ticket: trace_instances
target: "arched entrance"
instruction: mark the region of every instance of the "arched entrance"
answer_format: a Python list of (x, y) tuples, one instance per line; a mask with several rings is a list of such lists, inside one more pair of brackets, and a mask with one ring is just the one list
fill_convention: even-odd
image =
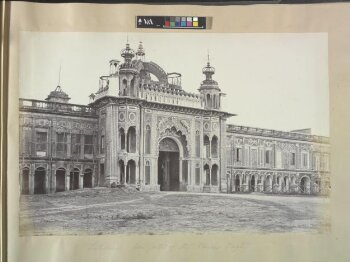
[(92, 170), (90, 169), (85, 169), (84, 173), (83, 182), (83, 188), (92, 188)]
[(136, 182), (136, 165), (134, 160), (129, 160), (127, 164), (127, 170), (126, 179), (128, 184), (135, 184)]
[(205, 164), (203, 170), (204, 170), (205, 180), (206, 178), (205, 183), (206, 181), (205, 185), (210, 185), (210, 169), (208, 164)]
[(66, 170), (63, 168), (58, 168), (56, 171), (56, 192), (60, 192), (65, 191), (65, 178)]
[(212, 167), (211, 178), (211, 185), (216, 186), (218, 185), (218, 165), (214, 164)]
[(250, 184), (250, 188), (253, 193), (255, 190), (255, 178), (254, 174), (251, 178)]
[(302, 194), (309, 194), (310, 192), (310, 178), (305, 176), (303, 177), (302, 178), (300, 182), (300, 190)]
[(272, 181), (271, 176), (267, 176), (265, 180), (264, 187), (264, 191), (267, 192), (271, 192), (272, 190)]
[(124, 162), (123, 160), (119, 160), (119, 169), (120, 179), (119, 177), (120, 184), (125, 184), (125, 167)]
[(35, 170), (34, 179), (34, 194), (45, 194), (46, 192), (46, 185), (45, 187), (46, 181), (46, 173), (45, 168), (41, 167), (40, 167)]
[(178, 191), (180, 188), (179, 158), (180, 152), (179, 148), (177, 144), (173, 139), (169, 138), (165, 138), (159, 142), (159, 146), (158, 169), (158, 182), (161, 191)]
[(239, 175), (236, 175), (235, 180), (235, 192), (240, 192), (240, 179)]
[(22, 194), (29, 194), (29, 168), (24, 168), (22, 171), (22, 185), (21, 189)]
[(74, 190), (79, 189), (79, 176), (80, 170), (78, 168), (74, 168), (70, 173), (70, 190)]

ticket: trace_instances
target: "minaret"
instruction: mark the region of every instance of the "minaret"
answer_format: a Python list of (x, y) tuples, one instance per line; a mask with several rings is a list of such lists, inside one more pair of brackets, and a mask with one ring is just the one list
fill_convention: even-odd
[(217, 82), (212, 79), (212, 77), (215, 73), (215, 68), (210, 65), (210, 61), (209, 52), (208, 54), (208, 59), (206, 67), (203, 68), (202, 71), (206, 78), (201, 84), (199, 89), (198, 89), (202, 96), (203, 101), (205, 110), (206, 109), (215, 109), (219, 110), (220, 108), (220, 93), (221, 91), (219, 87)]
[(129, 44), (127, 40), (126, 47), (126, 48), (121, 51), (121, 55), (124, 59), (124, 63), (121, 64), (119, 70), (119, 95), (122, 96), (137, 97), (137, 93), (138, 89), (137, 90), (136, 76), (138, 72), (136, 68), (135, 67), (135, 63), (133, 63), (133, 58), (135, 57), (135, 53), (133, 49), (131, 49)]
[(136, 58), (137, 60), (141, 60), (143, 62), (145, 59), (145, 50), (144, 50), (142, 41), (140, 41), (139, 44), (136, 54)]

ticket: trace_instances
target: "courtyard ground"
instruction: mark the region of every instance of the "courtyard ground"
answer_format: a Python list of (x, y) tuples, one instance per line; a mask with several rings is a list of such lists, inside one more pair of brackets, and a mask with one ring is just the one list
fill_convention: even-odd
[(20, 235), (58, 235), (91, 234), (115, 234), (128, 233), (161, 234), (173, 232), (189, 232), (202, 233), (212, 231), (225, 231), (240, 232), (245, 231), (266, 233), (275, 232), (289, 232), (293, 231), (306, 232), (321, 232), (330, 229), (329, 199), (324, 197), (304, 196), (292, 196), (255, 194), (206, 194), (174, 192), (140, 192), (126, 188), (96, 188), (64, 192), (47, 195), (31, 195), (21, 196), (20, 203)]

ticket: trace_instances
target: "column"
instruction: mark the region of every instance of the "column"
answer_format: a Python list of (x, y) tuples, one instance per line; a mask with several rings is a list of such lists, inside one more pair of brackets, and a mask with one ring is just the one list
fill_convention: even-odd
[(83, 187), (83, 181), (84, 175), (81, 170), (80, 172), (79, 170), (79, 189), (82, 189)]
[(70, 190), (70, 179), (69, 168), (67, 168), (65, 174), (65, 190), (68, 191)]
[(51, 193), (57, 192), (56, 191), (56, 174), (55, 169), (56, 171), (56, 166), (54, 163), (52, 166), (51, 175), (52, 179), (51, 184)]
[(179, 159), (179, 181), (181, 186), (182, 180), (182, 160), (183, 160), (180, 156)]
[(29, 181), (29, 194), (34, 194), (34, 182), (35, 168), (34, 164), (31, 164), (30, 166)]
[(127, 166), (127, 162), (124, 162), (124, 177), (123, 181), (124, 179), (124, 184), (128, 184), (126, 182)]
[(210, 164), (209, 167), (209, 177), (208, 175), (209, 179), (208, 185), (211, 186), (211, 170), (212, 168)]
[[(140, 159), (139, 164), (140, 165), (139, 172), (137, 172), (137, 173), (139, 177), (139, 184), (145, 184), (144, 164), (144, 123), (144, 109), (141, 108), (140, 111), (140, 125), (139, 130), (140, 130), (138, 139), (139, 143), (139, 155)], [(151, 133), (152, 135), (152, 132)]]
[(137, 180), (137, 177), (139, 173), (139, 166), (138, 162), (139, 162), (138, 160), (135, 164), (135, 181), (136, 179), (135, 183), (136, 185), (139, 184), (139, 183), (141, 181)]

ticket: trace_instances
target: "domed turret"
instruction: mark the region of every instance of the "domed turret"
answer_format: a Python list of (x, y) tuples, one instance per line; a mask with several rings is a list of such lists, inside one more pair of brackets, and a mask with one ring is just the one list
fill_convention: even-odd
[(137, 76), (138, 72), (135, 66), (135, 60), (133, 60), (135, 53), (133, 49), (131, 49), (129, 44), (127, 41), (126, 48), (121, 51), (121, 55), (124, 59), (124, 63), (120, 65), (119, 76), (119, 95), (122, 96), (137, 97), (138, 95), (138, 88), (139, 82)]
[(206, 79), (202, 81), (199, 90), (202, 96), (202, 101), (205, 109), (220, 109), (220, 89), (217, 82), (216, 81), (212, 79), (212, 77), (215, 73), (215, 68), (210, 65), (210, 62), (209, 55), (208, 53), (208, 58), (207, 65), (202, 69), (202, 73), (205, 75)]
[(58, 85), (55, 90), (52, 91), (45, 100), (50, 101), (48, 102), (53, 102), (68, 103), (68, 102), (70, 99), (67, 93), (64, 92), (59, 85)]
[(144, 61), (145, 55), (145, 51), (143, 47), (142, 41), (140, 41), (139, 44), (136, 54), (136, 59), (143, 61)]
[(127, 43), (126, 46), (126, 48), (121, 51), (121, 55), (124, 59), (124, 63), (126, 64), (130, 64), (131, 62), (131, 61), (135, 55), (135, 53), (133, 49), (131, 49), (129, 43)]

